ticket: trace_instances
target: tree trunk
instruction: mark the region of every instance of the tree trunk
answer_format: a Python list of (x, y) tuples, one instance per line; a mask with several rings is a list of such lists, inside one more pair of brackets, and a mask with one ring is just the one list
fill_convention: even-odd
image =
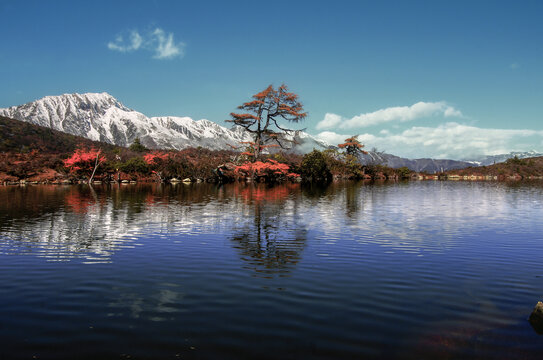
[(92, 173), (90, 178), (89, 179), (89, 185), (92, 184), (93, 178), (97, 169), (98, 165), (99, 167), (99, 162), (100, 150), (97, 154), (95, 162), (95, 165)]
[(260, 153), (261, 144), (261, 140), (258, 136), (255, 142), (255, 147), (254, 160), (257, 161), (259, 159)]

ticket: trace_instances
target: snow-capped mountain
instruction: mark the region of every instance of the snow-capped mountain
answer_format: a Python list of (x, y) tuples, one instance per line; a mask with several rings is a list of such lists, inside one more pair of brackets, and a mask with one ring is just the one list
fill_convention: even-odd
[(482, 156), (477, 158), (470, 161), (477, 166), (485, 166), (492, 165), (498, 163), (504, 162), (508, 159), (516, 157), (520, 159), (543, 156), (543, 153), (540, 153), (534, 150), (523, 152), (514, 151), (507, 154), (503, 154), (486, 156)]
[(368, 153), (360, 155), (360, 162), (366, 165), (377, 164), (385, 165), (394, 168), (406, 167), (411, 170), (419, 172), (424, 171), (430, 173), (440, 172), (445, 171), (465, 168), (471, 166), (476, 166), (473, 162), (442, 159), (420, 158), (422, 159), (409, 159), (400, 157), (390, 154), (380, 152), (368, 151)]
[(516, 157), (520, 159), (543, 156), (543, 154), (533, 150), (525, 152), (511, 152), (507, 154), (481, 156), (474, 159), (459, 160), (439, 159), (424, 158), (418, 159), (410, 159), (399, 157), (394, 155), (381, 152), (368, 151), (368, 154), (360, 154), (360, 161), (364, 164), (379, 164), (388, 166), (394, 168), (406, 167), (414, 171), (433, 173), (446, 171), (466, 168), (471, 166), (475, 167), (492, 165), (497, 163), (504, 162), (508, 159)]
[[(137, 137), (146, 146), (150, 148), (167, 148), (180, 149), (199, 146), (211, 149), (231, 149), (231, 146), (239, 146), (240, 142), (252, 140), (250, 134), (240, 127), (226, 128), (211, 121), (203, 119), (196, 121), (188, 117), (149, 117), (125, 106), (112, 96), (106, 93), (88, 93), (84, 94), (66, 94), (58, 96), (50, 96), (22, 105), (0, 110), (0, 115), (46, 127), (95, 140), (122, 146), (129, 146)], [(303, 153), (316, 148), (320, 149), (329, 147), (330, 145), (300, 131), (294, 138), (299, 144), (294, 147), (292, 151)]]

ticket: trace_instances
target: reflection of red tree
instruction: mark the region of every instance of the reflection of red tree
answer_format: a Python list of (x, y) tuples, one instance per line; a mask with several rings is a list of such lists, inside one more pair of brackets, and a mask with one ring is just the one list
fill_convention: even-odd
[(148, 207), (153, 207), (157, 206), (159, 207), (167, 205), (171, 202), (171, 188), (166, 188), (159, 186), (145, 186), (140, 189), (142, 190), (137, 190), (138, 192), (146, 194), (143, 200)]
[(248, 203), (255, 202), (278, 202), (287, 198), (291, 192), (300, 188), (300, 184), (296, 183), (287, 183), (271, 187), (269, 187), (264, 184), (257, 184), (253, 186), (240, 184), (234, 187), (234, 195), (243, 199)]
[(87, 212), (88, 207), (94, 204), (95, 200), (91, 197), (86, 196), (76, 189), (74, 189), (68, 193), (65, 198), (65, 203), (73, 212), (83, 214)]
[[(300, 183), (286, 183), (271, 187), (264, 184), (252, 184), (248, 185), (236, 184), (233, 188), (233, 196), (239, 199), (247, 204), (246, 220), (234, 225), (232, 240), (239, 251), (242, 260), (246, 261), (259, 277), (271, 278), (276, 274), (288, 273), (299, 261), (307, 238), (304, 226), (297, 226), (297, 206), (287, 206), (287, 204), (293, 205), (297, 198), (295, 194), (299, 193)], [(288, 215), (284, 214), (286, 208)]]
[(148, 192), (145, 199), (145, 203), (148, 205), (155, 205), (155, 197), (153, 193), (149, 192), (149, 194)]

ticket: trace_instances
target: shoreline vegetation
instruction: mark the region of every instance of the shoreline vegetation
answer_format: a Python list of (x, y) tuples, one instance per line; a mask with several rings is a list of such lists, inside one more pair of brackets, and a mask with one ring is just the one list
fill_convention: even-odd
[(326, 182), (344, 180), (391, 181), (408, 180), (497, 181), (511, 181), (543, 179), (543, 157), (524, 159), (512, 158), (503, 163), (488, 166), (474, 167), (433, 174), (415, 172), (405, 168), (394, 169), (380, 164), (361, 164), (352, 157), (347, 156), (337, 150), (316, 150), (304, 155), (291, 154), (280, 152), (273, 154), (261, 154), (257, 161), (253, 161), (248, 154), (232, 151), (197, 148), (163, 151), (146, 149), (137, 141), (128, 148), (112, 146), (104, 150), (80, 144), (71, 152), (56, 152), (52, 153), (35, 150), (12, 151), (0, 153), (0, 185), (106, 183), (179, 183), (210, 182), (214, 183), (243, 182), (261, 182), (270, 183), (293, 182)]

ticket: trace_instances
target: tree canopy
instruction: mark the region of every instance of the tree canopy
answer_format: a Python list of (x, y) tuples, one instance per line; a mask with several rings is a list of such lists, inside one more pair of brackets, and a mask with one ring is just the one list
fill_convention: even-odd
[(142, 144), (139, 138), (135, 138), (133, 143), (129, 146), (129, 149), (136, 152), (147, 152), (149, 149)]
[(71, 172), (76, 173), (91, 173), (88, 181), (90, 185), (91, 184), (95, 173), (99, 165), (105, 162), (106, 160), (105, 156), (103, 156), (101, 149), (92, 148), (88, 149), (81, 147), (76, 149), (72, 156), (65, 160), (64, 159), (64, 164)]
[(262, 91), (252, 96), (253, 100), (242, 104), (237, 108), (244, 111), (239, 113), (232, 112), (230, 115), (232, 119), (226, 120), (244, 128), (254, 136), (254, 143), (250, 143), (256, 160), (263, 149), (274, 146), (284, 148), (287, 143), (292, 142), (283, 135), (292, 135), (297, 131), (284, 126), (281, 122), (292, 122), (296, 123), (301, 121), (308, 115), (304, 111), (302, 103), (298, 99), (298, 95), (288, 91), (287, 86), (283, 84), (277, 89), (270, 85)]
[(358, 135), (355, 135), (351, 137), (346, 139), (345, 138), (345, 143), (339, 144), (338, 147), (346, 150), (346, 153), (349, 155), (355, 156), (359, 154), (360, 153), (367, 154), (367, 152), (361, 149), (365, 146), (358, 141)]

